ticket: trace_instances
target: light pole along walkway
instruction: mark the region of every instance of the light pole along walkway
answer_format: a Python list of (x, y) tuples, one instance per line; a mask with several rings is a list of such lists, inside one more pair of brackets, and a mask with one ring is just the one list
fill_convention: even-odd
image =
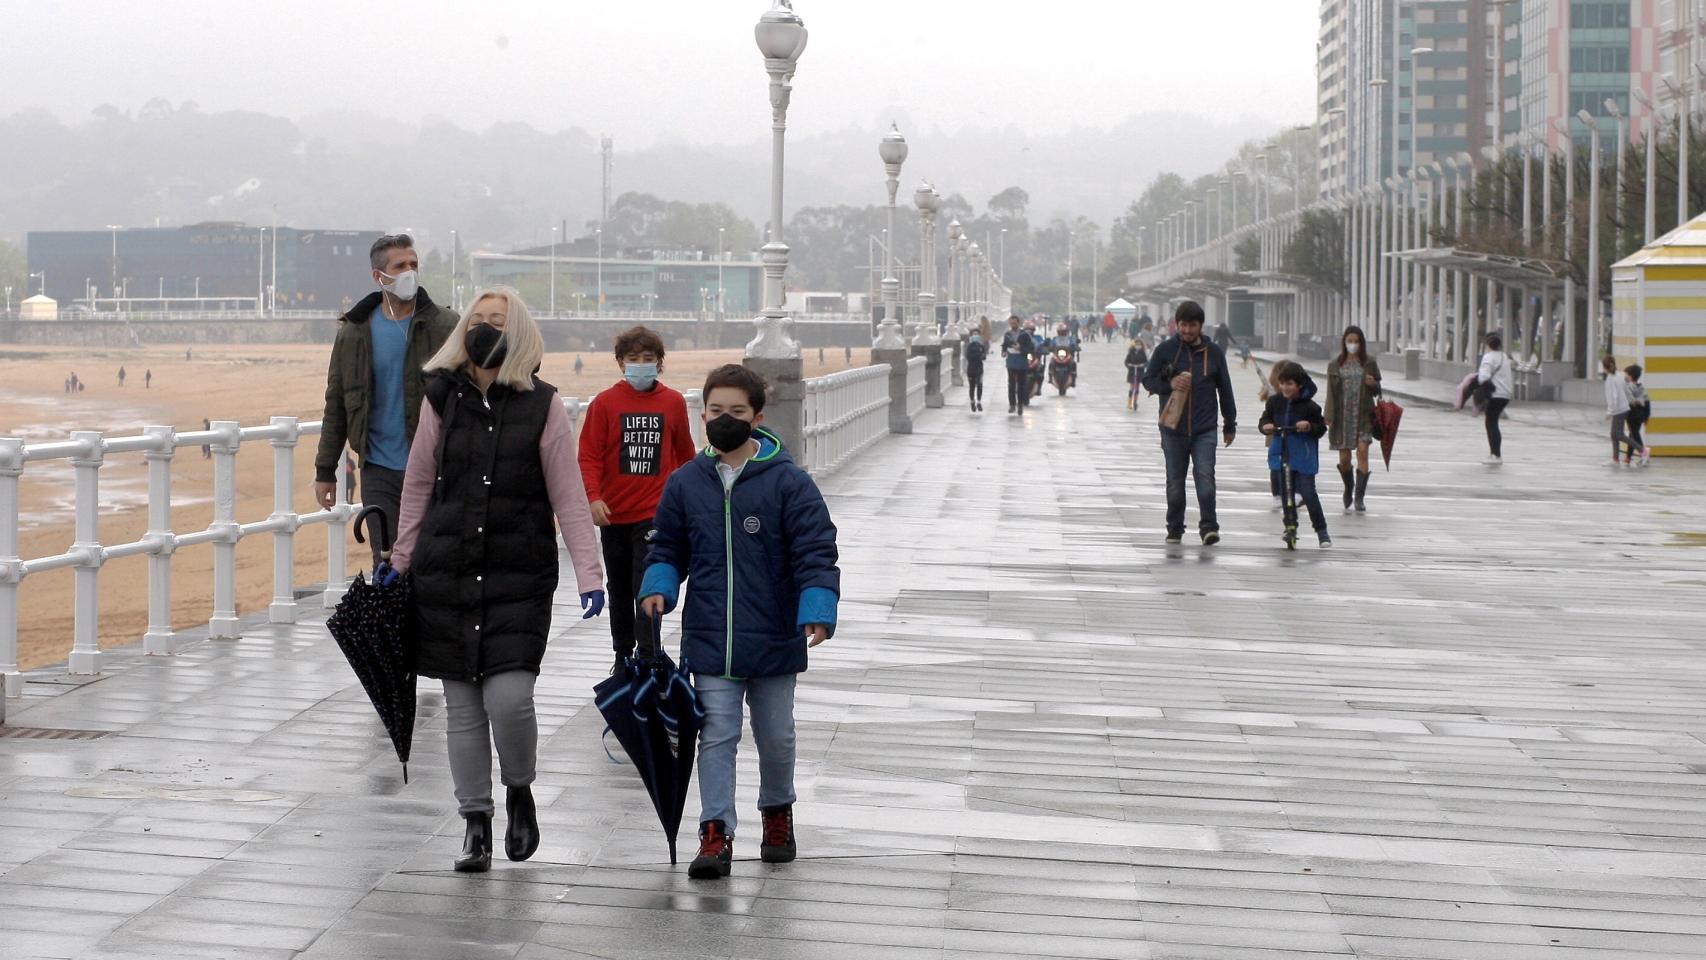
[[(1393, 472), (1377, 472), (1365, 517), (1330, 511), (1336, 549), (1281, 552), (1257, 434), (1254, 371), (1239, 371), (1243, 431), (1221, 460), (1223, 544), (1164, 548), (1154, 401), (1123, 409), (1119, 346), (1095, 344), (1073, 397), (1044, 396), (1025, 419), (967, 413), (962, 393), (912, 433), (881, 442), (825, 484), (841, 532), (847, 593), (839, 636), (818, 651), (800, 689), (799, 863), (764, 867), (748, 830), (731, 881), (694, 885), (672, 867), (633, 772), (606, 761), (588, 692), (607, 659), (604, 623), (577, 624), (569, 596), (540, 688), (542, 846), (535, 860), (471, 878), (447, 870), (460, 838), (444, 766), (442, 704), (427, 684), (409, 787), (320, 623), (254, 627), (243, 640), (192, 644), (174, 660), (115, 657), (116, 673), (20, 709), (17, 725), (111, 731), (90, 741), (0, 740), (0, 950), (16, 956), (868, 958), (1586, 958), (1697, 957), (1706, 938), (1706, 577), (1706, 465), (1680, 462), (1626, 474), (1597, 466), (1604, 452), (1574, 432), (1513, 425), (1502, 470), (1482, 468), (1480, 424), (1418, 407), (1407, 416)], [(756, 802), (750, 739), (742, 758), (742, 809)]]

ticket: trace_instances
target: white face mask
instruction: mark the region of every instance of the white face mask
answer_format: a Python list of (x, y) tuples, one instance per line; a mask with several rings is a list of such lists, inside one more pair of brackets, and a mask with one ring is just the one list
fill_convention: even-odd
[(1353, 355), (1359, 354), (1361, 350), (1361, 344), (1357, 342), (1348, 342), (1344, 345), (1348, 354)]
[(380, 272), (381, 281), (380, 286), (386, 292), (403, 301), (410, 301), (414, 299), (418, 289), (418, 283), (417, 270), (408, 270), (400, 273), (394, 278)]

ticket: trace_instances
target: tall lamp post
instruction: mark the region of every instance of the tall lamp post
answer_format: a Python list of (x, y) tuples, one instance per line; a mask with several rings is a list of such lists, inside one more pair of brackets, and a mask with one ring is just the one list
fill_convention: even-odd
[(1599, 296), (1599, 259), (1600, 182), (1601, 132), (1596, 118), (1584, 108), (1576, 115), (1588, 128), (1591, 134), (1589, 194), (1587, 300), (1588, 304), (1587, 332), (1590, 350), (1601, 343), (1600, 329), (1602, 314)]
[(924, 356), (926, 363), (926, 406), (931, 409), (944, 406), (942, 390), (942, 342), (936, 317), (935, 216), (942, 203), (941, 197), (927, 180), (914, 192), (914, 203), (919, 212), (921, 232), (918, 321), (911, 343), (913, 356)]
[(755, 36), (769, 79), (769, 98), (772, 109), (771, 236), (760, 252), (764, 270), (764, 306), (755, 323), (757, 334), (745, 347), (745, 365), (766, 377), (773, 387), (773, 398), (767, 406), (767, 420), (786, 445), (803, 454), (802, 402), (804, 394), (800, 345), (790, 337), (784, 303), (784, 279), (790, 251), (782, 239), (784, 150), (787, 112), (791, 95), (791, 81), (798, 59), (807, 45), (808, 33), (802, 20), (785, 0), (778, 0), (762, 15), (755, 28)]
[(896, 205), (900, 172), (908, 153), (908, 145), (896, 126), (891, 126), (891, 131), (883, 136), (878, 146), (879, 156), (885, 168), (888, 201), (887, 216), (887, 236), (884, 242), (885, 252), (885, 271), (881, 283), (884, 314), (879, 329), (879, 335), (873, 345), (874, 349), (897, 350), (905, 348), (898, 316), (899, 306), (898, 300), (900, 281), (895, 275), (895, 261), (894, 252), (896, 233), (895, 227)]
[[(1625, 118), (1615, 99), (1609, 97), (1603, 102), (1607, 112), (1614, 118), (1616, 137), (1614, 212), (1614, 221), (1620, 229), (1624, 222), (1625, 149), (1626, 145)], [(1614, 241), (1613, 248), (1613, 259), (1617, 257), (1620, 245)]]
[(549, 286), (549, 311), (554, 317), (557, 309), (555, 301), (556, 285), (556, 250), (560, 226), (554, 225), (551, 228), (551, 238), (549, 264), (550, 277)]
[(1657, 106), (1639, 89), (1633, 89), (1633, 97), (1646, 109), (1644, 171), (1644, 244), (1651, 244), (1656, 234), (1655, 183), (1655, 146), (1660, 118)]

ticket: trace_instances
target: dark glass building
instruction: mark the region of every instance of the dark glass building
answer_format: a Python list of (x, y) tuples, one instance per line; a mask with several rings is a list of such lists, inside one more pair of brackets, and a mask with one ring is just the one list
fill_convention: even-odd
[(380, 231), (314, 230), (262, 227), (220, 222), (168, 228), (30, 232), (26, 236), (28, 271), (46, 277), (31, 288), (59, 301), (63, 310), (81, 303), (101, 312), (116, 309), (115, 299), (134, 310), (254, 309), (257, 297), (279, 310), (339, 310), (372, 289), (368, 252)]

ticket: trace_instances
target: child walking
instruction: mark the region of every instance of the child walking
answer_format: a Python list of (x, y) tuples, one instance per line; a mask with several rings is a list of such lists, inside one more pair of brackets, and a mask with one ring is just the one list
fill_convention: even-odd
[(1294, 489), (1306, 508), (1321, 549), (1330, 548), (1331, 540), (1316, 486), (1319, 440), (1326, 432), (1322, 409), (1314, 400), (1316, 386), (1305, 370), (1296, 362), (1286, 361), (1279, 364), (1274, 373), (1278, 394), (1269, 398), (1260, 421), (1261, 432), (1273, 438), (1268, 449), (1269, 470), (1276, 473), (1282, 469), (1282, 452), (1292, 471)]
[(650, 636), (650, 626), (637, 618), (637, 593), (645, 567), (647, 542), (665, 482), (674, 469), (694, 459), (695, 453), (684, 395), (658, 382), (666, 351), (660, 335), (640, 325), (620, 334), (614, 342), (614, 354), (623, 378), (596, 396), (586, 413), (580, 437), (578, 459), (594, 522), (599, 527), (605, 568), (615, 670), (634, 653), (642, 635)]
[(1650, 465), (1651, 451), (1644, 443), (1643, 430), (1651, 415), (1651, 401), (1641, 381), (1645, 371), (1640, 364), (1632, 364), (1624, 369), (1630, 406), (1627, 423), (1629, 436), (1632, 444), (1632, 455), (1639, 455), (1638, 464), (1644, 467)]
[(760, 376), (736, 364), (712, 370), (703, 387), (705, 428), (710, 448), (669, 479), (660, 502), (641, 595), (644, 613), (658, 617), (674, 609), (684, 579), (681, 662), (692, 675), (705, 713), (697, 762), (701, 803), (700, 848), (687, 873), (695, 880), (729, 876), (736, 830), (736, 758), (743, 720), (743, 699), (749, 707), (760, 772), (758, 806), (763, 820), (760, 856), (765, 863), (791, 862), (797, 853), (793, 825), (795, 749), (794, 697), (797, 675), (807, 669), (808, 650), (834, 635), (840, 590), (836, 530), (820, 492), (808, 474), (793, 463), (778, 437), (762, 428), (766, 384)]
[(1614, 356), (1604, 356), (1602, 360), (1602, 373), (1612, 449), (1611, 467), (1628, 466), (1635, 451), (1625, 430), (1630, 410), (1630, 397), (1628, 382), (1618, 369)]

